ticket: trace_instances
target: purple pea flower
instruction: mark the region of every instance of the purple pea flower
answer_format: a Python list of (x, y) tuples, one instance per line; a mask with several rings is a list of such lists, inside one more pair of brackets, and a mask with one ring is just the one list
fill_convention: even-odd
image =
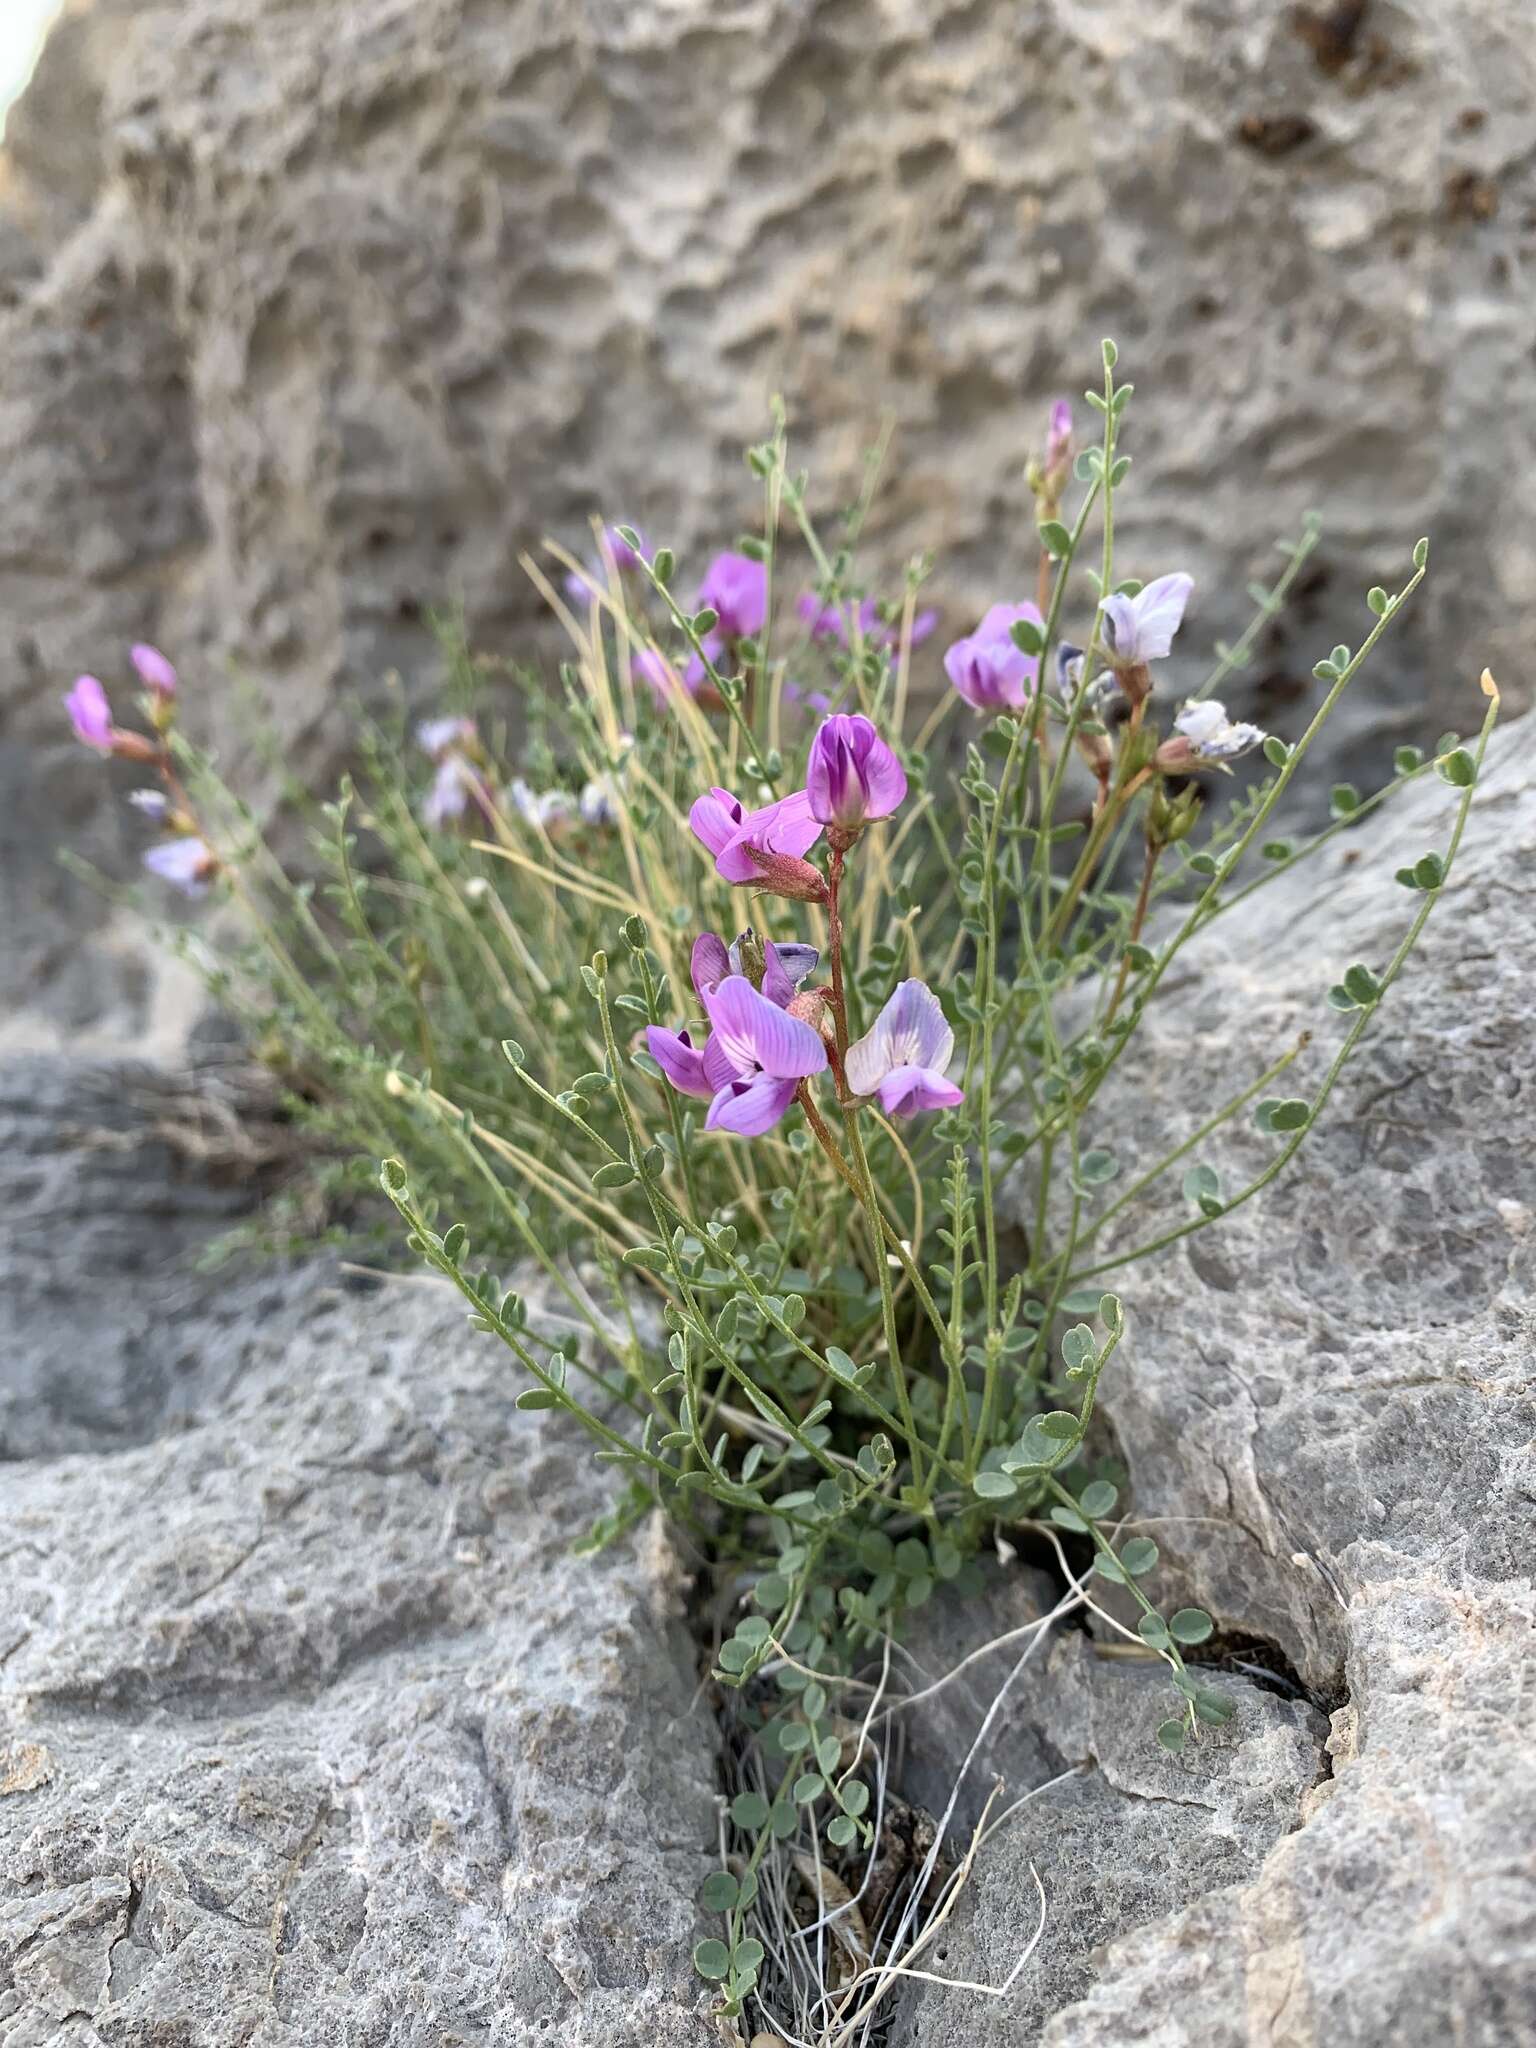
[(105, 754), (113, 752), (115, 733), (110, 706), (103, 686), (97, 677), (87, 674), (79, 677), (64, 701), (76, 735), (85, 745)]
[(195, 898), (205, 894), (208, 880), (218, 867), (217, 859), (205, 842), (197, 836), (184, 836), (161, 841), (147, 849), (142, 856), (143, 865), (158, 877), (170, 883), (188, 896)]
[(711, 1034), (703, 1055), (703, 1074), (717, 1087), (704, 1126), (747, 1136), (761, 1135), (777, 1124), (795, 1097), (800, 1081), (827, 1069), (826, 1049), (819, 1033), (757, 990), (745, 976), (731, 974), (718, 984), (708, 1000)]
[(176, 694), (178, 683), (177, 672), (167, 657), (158, 649), (148, 643), (136, 643), (130, 649), (130, 659), (142, 682), (156, 697), (169, 698)]
[(823, 822), (813, 814), (808, 793), (802, 790), (749, 812), (732, 793), (717, 786), (694, 802), (689, 821), (695, 836), (715, 855), (717, 872), (730, 883), (766, 882), (776, 863), (789, 862), (808, 867), (802, 858), (820, 836)]
[(859, 831), (865, 824), (888, 816), (906, 799), (907, 776), (891, 747), (882, 739), (872, 721), (861, 714), (837, 714), (825, 720), (813, 739), (807, 769), (807, 794), (814, 817), (844, 833)]
[[(900, 638), (899, 624), (886, 624), (881, 620), (876, 600), (868, 597), (856, 606), (825, 604), (815, 593), (807, 592), (798, 599), (797, 610), (815, 639), (834, 640), (846, 649), (851, 643), (850, 616), (862, 637), (888, 648), (896, 646)], [(915, 648), (929, 637), (937, 625), (938, 613), (928, 608), (914, 615), (910, 644)]]
[(848, 1047), (845, 1070), (849, 1086), (858, 1095), (876, 1095), (888, 1115), (911, 1115), (925, 1110), (952, 1107), (963, 1100), (963, 1092), (944, 1076), (954, 1051), (954, 1035), (937, 1000), (923, 982), (914, 979), (901, 982), (882, 1009), (869, 1033)]
[(722, 639), (733, 640), (759, 633), (765, 621), (767, 608), (767, 574), (765, 564), (735, 552), (723, 552), (710, 563), (696, 597), (695, 610), (710, 608), (717, 614), (717, 631)]
[(688, 1029), (675, 1032), (653, 1026), (646, 1031), (648, 1048), (674, 1089), (712, 1102), (705, 1126), (755, 1136), (775, 1125), (793, 1099), (800, 1078), (823, 1070), (827, 1062), (821, 1038), (809, 1024), (788, 1012), (799, 983), (816, 966), (816, 950), (805, 946), (764, 944), (764, 983), (760, 994), (740, 971), (742, 938), (728, 949), (716, 933), (703, 933), (695, 942), (690, 965), (694, 986), (713, 1031), (701, 1047)]
[(995, 605), (989, 609), (972, 635), (952, 644), (944, 656), (945, 671), (957, 692), (976, 709), (984, 711), (1022, 708), (1035, 689), (1038, 673), (1038, 657), (1024, 654), (1013, 642), (1010, 628), (1024, 620), (1043, 629), (1043, 618), (1037, 605), (1027, 602), (1019, 606)]
[(1163, 576), (1146, 585), (1135, 597), (1115, 594), (1103, 599), (1103, 616), (1107, 658), (1117, 670), (1135, 668), (1168, 655), (1173, 637), (1179, 628), (1193, 585), (1193, 577), (1181, 572)]
[[(646, 1033), (648, 1048), (675, 1090), (711, 1100), (717, 1087), (705, 1077), (701, 1047), (696, 1045), (689, 1029), (676, 1032), (652, 1025)], [(709, 1000), (720, 983), (735, 970), (723, 940), (709, 931), (696, 938), (691, 954), (691, 975), (700, 1003), (708, 1014)]]
[(129, 793), (127, 802), (147, 817), (156, 822), (165, 822), (170, 804), (164, 791), (150, 788), (142, 788)]

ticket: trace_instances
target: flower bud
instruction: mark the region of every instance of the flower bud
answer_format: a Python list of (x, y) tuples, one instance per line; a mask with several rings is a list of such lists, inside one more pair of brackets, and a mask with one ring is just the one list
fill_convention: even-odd
[(756, 871), (756, 879), (767, 892), (795, 900), (823, 904), (827, 899), (826, 883), (820, 870), (806, 860), (770, 851), (748, 843), (745, 850)]

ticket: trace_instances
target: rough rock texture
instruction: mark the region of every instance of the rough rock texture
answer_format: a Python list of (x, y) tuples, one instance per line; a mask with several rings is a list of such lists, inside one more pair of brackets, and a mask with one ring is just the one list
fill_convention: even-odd
[[(100, 1255), (114, 1206), (125, 1245), (180, 1252), (216, 1198), (188, 1190), (187, 1171), (149, 1134), (128, 1153), (93, 1152), (57, 1171), (80, 1215), (79, 1324), (70, 1332), (56, 1300), (0, 1348), (0, 1379), (29, 1351), (58, 1388), (48, 1412), (24, 1389), (32, 1432), (0, 1486), (0, 2039), (7, 2048), (383, 2048), (618, 2048), (714, 2041), (689, 1964), (694, 1906), (714, 1831), (712, 1746), (678, 1609), (683, 1573), (674, 1552), (653, 1532), (584, 1562), (569, 1547), (602, 1508), (605, 1486), (583, 1443), (512, 1406), (513, 1372), (436, 1285), (402, 1280), (362, 1295), (321, 1269), (269, 1277), (259, 1298), (208, 1292), (191, 1308), (164, 1264), (137, 1280)], [(138, 1327), (159, 1284), (159, 1322), (138, 1341), (170, 1371), (194, 1361), (176, 1394), (107, 1351), (100, 1411), (82, 1415), (105, 1295)], [(69, 1075), (37, 1069), (32, 1091), (76, 1128), (99, 1118), (107, 1074)], [(9, 1212), (34, 1149), (24, 1168), (0, 1149), (0, 1201)]]
[[(1036, 1871), (1046, 1896), (1045, 1932), (1012, 1993), (999, 2001), (925, 1990), (909, 1999), (892, 2033), (892, 2048), (928, 2048), (950, 2040), (992, 2048), (1028, 2043), (1052, 2013), (1092, 1987), (1103, 1942), (1200, 1900), (1214, 1888), (1251, 1880), (1276, 1842), (1299, 1824), (1313, 1786), (1325, 1770), (1326, 1721), (1310, 1707), (1214, 1672), (1208, 1682), (1231, 1698), (1237, 1710), (1229, 1726), (1177, 1759), (1158, 1748), (1154, 1730), (1170, 1711), (1170, 1692), (1157, 1670), (1110, 1660), (1084, 1633), (1072, 1628), (1034, 1656), (1012, 1683), (991, 1738), (966, 1779), (950, 1853), (961, 1855), (994, 1782), (1004, 1781), (994, 1816), (1027, 1791), (1037, 1795), (979, 1854), (971, 1892), (925, 1965), (946, 1974), (1000, 1985), (1037, 1928)], [(902, 1791), (935, 1815), (943, 1812), (958, 1766), (1021, 1645), (980, 1662), (929, 1708), (914, 1710)], [(1057, 1591), (1037, 1573), (1015, 1569), (992, 1578), (985, 1601), (962, 1609), (940, 1603), (924, 1616), (912, 1648), (935, 1675), (951, 1669), (981, 1641), (1018, 1627), (1053, 1606)]]
[[(1535, 381), (1524, 280), (1536, 239), (1535, 66), (1523, 0), (1290, 8), (1265, 0), (1036, 0), (1004, 9), (931, 0), (566, 0), (509, 7), (499, 0), (101, 0), (69, 16), (13, 120), (0, 221), (3, 503), (0, 507), (0, 708), (21, 756), (4, 769), (8, 871), (48, 831), (130, 866), (134, 827), (100, 811), (101, 773), (58, 738), (57, 694), (81, 666), (120, 680), (126, 642), (157, 637), (205, 681), (233, 662), (255, 680), (301, 773), (323, 773), (347, 735), (346, 693), (380, 695), (392, 667), (430, 691), (427, 608), (461, 595), (485, 645), (526, 651), (536, 603), (515, 558), (548, 529), (577, 541), (594, 508), (636, 518), (677, 545), (685, 568), (750, 514), (739, 453), (782, 388), (829, 509), (844, 501), (883, 414), (900, 434), (869, 540), (888, 573), (919, 547), (937, 551), (936, 591), (955, 627), (1022, 579), (1020, 466), (1053, 392), (1081, 388), (1110, 329), (1140, 390), (1130, 431), (1146, 493), (1123, 502), (1123, 565), (1141, 574), (1187, 563), (1201, 588), (1186, 644), (1189, 675), (1246, 610), (1243, 584), (1314, 502), (1334, 519), (1306, 596), (1264, 648), (1242, 706), (1285, 723), (1320, 651), (1360, 635), (1364, 588), (1394, 578), (1421, 530), (1435, 533), (1437, 579), (1348, 713), (1373, 774), (1391, 736), (1438, 732), (1475, 640), (1478, 661), (1521, 653), (1536, 585)], [(72, 952), (49, 1014), (143, 1004), (119, 960)], [(15, 952), (20, 976), (37, 969), (52, 926), (31, 915)], [(57, 876), (49, 916), (100, 914)]]
[[(1432, 2048), (1500, 2048), (1536, 2040), (1536, 1754), (1528, 1705), (1536, 1682), (1536, 1598), (1531, 1577), (1536, 1338), (1536, 1094), (1527, 1070), (1536, 937), (1536, 781), (1529, 721), (1503, 734), (1476, 802), (1463, 861), (1418, 953), (1293, 1171), (1243, 1210), (1117, 1279), (1129, 1307), (1129, 1339), (1103, 1389), (1135, 1497), (1162, 1550), (1161, 1595), (1206, 1606), (1224, 1629), (1268, 1640), (1331, 1707), (1331, 1772), (1256, 1870), (1214, 1865), (1182, 1911), (1153, 1919), (1144, 1893), (1098, 1960), (1097, 1981), (1038, 2032), (1028, 1997), (978, 2018), (971, 2001), (926, 1994), (914, 2009), (924, 2048), (983, 2039), (1048, 2048)], [(1285, 1088), (1306, 1095), (1344, 1026), (1320, 998), (1351, 962), (1383, 967), (1415, 906), (1391, 871), (1445, 840), (1453, 794), (1435, 779), (1318, 866), (1277, 881), (1263, 909), (1263, 960), (1245, 932), (1217, 924), (1149, 1019), (1135, 1072), (1107, 1093), (1103, 1125), (1129, 1181), (1307, 1027), (1317, 1037)], [(1002, 1837), (971, 1918), (958, 1918), (948, 1968), (960, 1976), (1006, 1972), (1030, 1898), (1031, 1833)], [(1245, 1122), (1200, 1150), (1233, 1192), (1261, 1169), (1273, 1145)], [(1127, 1248), (1167, 1225), (1178, 1173), (1115, 1237)], [(1153, 1829), (1140, 1836), (1144, 1884), (1171, 1888)], [(1074, 1726), (1080, 1744), (1106, 1723), (1087, 1713)], [(1200, 1784), (1206, 1752), (1176, 1767)], [(1102, 1869), (1122, 1868), (1107, 1832)]]

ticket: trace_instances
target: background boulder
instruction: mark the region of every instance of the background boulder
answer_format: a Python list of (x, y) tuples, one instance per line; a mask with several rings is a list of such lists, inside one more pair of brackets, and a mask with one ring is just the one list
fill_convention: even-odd
[(58, 696), (82, 667), (122, 682), (125, 644), (143, 635), (176, 651), (199, 698), (193, 722), (255, 779), (223, 678), (249, 675), (293, 770), (324, 779), (348, 741), (352, 700), (384, 701), (393, 670), (431, 695), (430, 609), (462, 601), (477, 640), (497, 653), (537, 651), (539, 606), (516, 558), (548, 531), (579, 545), (594, 510), (637, 520), (678, 547), (685, 573), (754, 514), (741, 452), (782, 390), (826, 510), (848, 498), (885, 417), (897, 430), (868, 552), (887, 580), (925, 548), (950, 629), (1033, 583), (1033, 542), (1019, 473), (1053, 395), (1095, 378), (1099, 336), (1113, 331), (1139, 390), (1129, 438), (1139, 465), (1120, 520), (1127, 573), (1189, 566), (1199, 589), (1178, 668), (1191, 677), (1248, 615), (1243, 586), (1314, 503), (1332, 522), (1294, 611), (1263, 642), (1241, 708), (1283, 728), (1299, 715), (1317, 655), (1360, 634), (1365, 587), (1397, 580), (1418, 533), (1434, 534), (1436, 577), (1347, 711), (1338, 764), (1379, 778), (1391, 738), (1434, 736), (1485, 659), (1517, 676), (1536, 585), (1536, 379), (1522, 279), (1536, 219), (1535, 62), (1521, 0), (1282, 9), (1265, 0), (1154, 0), (1097, 9), (1044, 0), (1000, 10), (931, 0), (641, 0), (634, 5), (365, 0), (292, 8), (277, 0), (102, 0), (66, 16), (10, 126), (0, 222), (0, 330), (8, 387), (0, 427), (0, 683), (7, 890), (17, 989), (48, 972), (55, 1026), (111, 1007), (137, 1029), (147, 1000), (106, 935), (58, 959), (58, 931), (99, 922), (102, 911), (34, 856), (62, 837), (126, 867), (134, 837), (61, 732)]

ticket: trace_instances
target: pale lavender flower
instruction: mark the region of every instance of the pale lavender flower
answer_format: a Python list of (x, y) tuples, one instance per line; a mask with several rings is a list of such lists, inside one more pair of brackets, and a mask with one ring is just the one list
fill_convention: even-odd
[(709, 681), (709, 668), (713, 667), (718, 672), (727, 658), (728, 651), (724, 633), (718, 627), (700, 640), (700, 651), (692, 652), (682, 677), (683, 686), (690, 696), (697, 697)]
[[(622, 536), (617, 526), (611, 525), (604, 528), (604, 539), (615, 568), (621, 572), (632, 569), (638, 565), (642, 557)], [(585, 600), (604, 581), (604, 572), (601, 566), (567, 572), (564, 583), (567, 593), (577, 600)], [(636, 538), (645, 546), (644, 536), (636, 532)]]
[(869, 719), (861, 714), (837, 714), (824, 721), (813, 739), (807, 767), (807, 793), (812, 814), (823, 823), (848, 833), (890, 815), (907, 796), (907, 777), (897, 757)]
[(555, 789), (536, 793), (526, 781), (518, 779), (511, 784), (510, 793), (514, 808), (525, 821), (539, 831), (549, 833), (568, 823), (579, 814), (576, 801), (566, 791)]
[(127, 802), (154, 822), (163, 822), (169, 809), (168, 799), (164, 791), (143, 787), (128, 794)]
[(732, 883), (764, 882), (774, 862), (790, 861), (805, 867), (803, 856), (821, 835), (822, 823), (812, 812), (808, 795), (804, 789), (755, 810), (747, 810), (731, 792), (717, 786), (694, 802), (689, 821), (695, 836), (715, 855), (717, 873)]
[(1167, 656), (1193, 588), (1193, 577), (1179, 571), (1153, 580), (1134, 597), (1112, 594), (1103, 600), (1103, 614), (1107, 657), (1116, 668), (1133, 668)]
[(594, 828), (612, 827), (617, 822), (619, 801), (617, 788), (611, 777), (605, 776), (588, 781), (581, 792), (578, 802), (579, 813), (583, 823)]
[(109, 703), (103, 686), (97, 678), (87, 674), (79, 677), (64, 701), (76, 735), (84, 744), (102, 753), (111, 753), (114, 747), (115, 731)]
[(909, 1115), (925, 1110), (952, 1107), (963, 1100), (963, 1093), (944, 1074), (954, 1052), (954, 1035), (937, 1000), (922, 981), (908, 979), (899, 984), (867, 1034), (849, 1047), (844, 1068), (849, 1086), (857, 1095), (877, 1095), (887, 1115)]
[(649, 686), (658, 708), (662, 707), (677, 693), (696, 696), (704, 675), (703, 665), (696, 655), (692, 657), (686, 674), (680, 676), (664, 656), (655, 648), (643, 648), (636, 652), (631, 660), (634, 675)]
[(140, 678), (147, 688), (158, 697), (169, 698), (176, 694), (178, 683), (177, 672), (167, 657), (158, 649), (148, 643), (136, 643), (130, 649), (130, 659)]
[(160, 841), (146, 850), (142, 857), (143, 865), (158, 877), (168, 882), (190, 897), (199, 897), (206, 893), (208, 879), (216, 872), (218, 864), (213, 852), (200, 837), (184, 836)]
[(441, 717), (419, 723), (416, 730), (417, 743), (436, 761), (449, 751), (474, 744), (477, 738), (476, 727), (473, 720), (467, 718)]
[(1255, 725), (1230, 720), (1223, 705), (1218, 700), (1209, 700), (1187, 703), (1174, 719), (1175, 731), (1183, 737), (1195, 759), (1207, 762), (1225, 763), (1262, 744), (1267, 735)]
[(990, 711), (1021, 708), (1034, 692), (1038, 674), (1038, 656), (1026, 655), (1015, 644), (1011, 636), (1012, 625), (1025, 621), (1043, 629), (1043, 617), (1035, 604), (1029, 602), (1015, 606), (996, 604), (989, 609), (973, 634), (952, 644), (943, 658), (947, 676), (958, 693), (977, 710)]
[(696, 597), (695, 610), (713, 609), (717, 615), (717, 631), (723, 639), (732, 640), (757, 634), (765, 622), (767, 605), (767, 574), (765, 564), (739, 553), (722, 552), (710, 563)]
[(462, 756), (453, 751), (442, 756), (421, 807), (422, 820), (429, 828), (440, 829), (463, 814), (471, 797), (472, 770)]
[(824, 692), (818, 690), (804, 691), (794, 681), (786, 681), (783, 687), (783, 697), (786, 702), (800, 704), (820, 716), (830, 714), (833, 700)]
[[(896, 646), (900, 639), (900, 624), (886, 624), (881, 618), (876, 600), (868, 597), (855, 606), (850, 602), (839, 605), (825, 603), (814, 592), (806, 592), (797, 601), (798, 614), (807, 625), (813, 638), (834, 640), (843, 647), (850, 646), (852, 638), (851, 620), (864, 639), (888, 648)], [(937, 625), (938, 613), (927, 609), (914, 614), (910, 644), (915, 648), (929, 637)]]

